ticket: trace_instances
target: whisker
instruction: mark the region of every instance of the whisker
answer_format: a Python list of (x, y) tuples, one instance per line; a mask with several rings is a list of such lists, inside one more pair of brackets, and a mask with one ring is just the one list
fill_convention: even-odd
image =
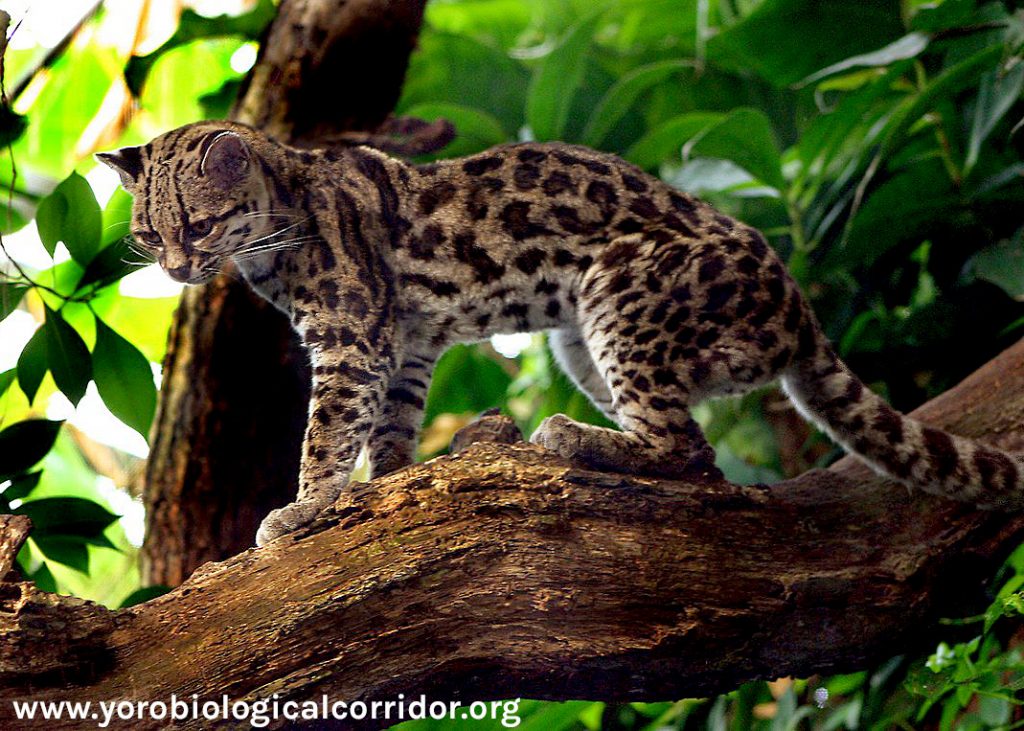
[(237, 250), (232, 256), (237, 259), (242, 259), (283, 249), (293, 248), (312, 241), (318, 240), (320, 237), (316, 235), (309, 235), (284, 241), (268, 243), (263, 245), (242, 250)]
[(299, 226), (312, 218), (314, 216), (310, 215), (284, 228), (274, 232), (244, 243), (239, 247), (239, 251), (245, 249), (253, 245), (280, 235)]

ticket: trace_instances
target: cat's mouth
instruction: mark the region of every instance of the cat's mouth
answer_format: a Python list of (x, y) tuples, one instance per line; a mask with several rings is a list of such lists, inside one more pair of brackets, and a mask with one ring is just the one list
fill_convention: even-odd
[(189, 286), (200, 285), (208, 282), (214, 278), (218, 272), (215, 268), (210, 270), (201, 270), (184, 272), (180, 270), (165, 270), (169, 277), (175, 281)]

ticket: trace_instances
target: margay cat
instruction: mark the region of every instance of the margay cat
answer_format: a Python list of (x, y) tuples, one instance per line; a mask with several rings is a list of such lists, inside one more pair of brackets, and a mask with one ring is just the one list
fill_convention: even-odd
[(269, 514), (258, 531), (259, 545), (308, 522), (343, 491), (360, 449), (367, 444), (374, 476), (411, 463), (432, 367), (447, 346), (507, 332), (547, 330), (555, 356), (568, 375), (622, 431), (589, 426), (557, 414), (540, 424), (531, 441), (597, 469), (666, 476), (716, 475), (712, 450), (689, 413), (690, 404), (710, 396), (739, 393), (778, 377), (798, 408), (847, 448), (887, 475), (935, 493), (990, 506), (1020, 504), (1024, 463), (1014, 456), (922, 425), (898, 413), (872, 392), (839, 360), (794, 282), (761, 234), (613, 156), (565, 144), (512, 144), (457, 160), (414, 166), (367, 147), (296, 150), (237, 123), (203, 122), (174, 130), (144, 145), (98, 156), (117, 170), (134, 198), (132, 232), (175, 280), (204, 282), (232, 259), (253, 288), (288, 315), (310, 351), (314, 378), (297, 501)]

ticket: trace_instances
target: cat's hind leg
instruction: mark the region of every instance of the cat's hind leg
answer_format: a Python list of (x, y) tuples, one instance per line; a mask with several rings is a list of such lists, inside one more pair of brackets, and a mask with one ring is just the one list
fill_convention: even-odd
[(616, 421), (611, 394), (602, 376), (598, 371), (589, 351), (582, 333), (576, 327), (569, 326), (548, 332), (548, 344), (557, 363), (572, 381), (609, 420)]
[(545, 419), (530, 440), (576, 462), (600, 470), (673, 477), (718, 479), (722, 475), (714, 465), (714, 453), (689, 411), (690, 392), (686, 378), (671, 375), (671, 366), (665, 367), (666, 346), (652, 340), (637, 346), (634, 339), (620, 335), (621, 329), (632, 327), (628, 318), (634, 307), (618, 308), (615, 300), (596, 296), (580, 300), (581, 329), (557, 331), (552, 344), (557, 359), (603, 411), (621, 427), (622, 431), (580, 423), (562, 414)]

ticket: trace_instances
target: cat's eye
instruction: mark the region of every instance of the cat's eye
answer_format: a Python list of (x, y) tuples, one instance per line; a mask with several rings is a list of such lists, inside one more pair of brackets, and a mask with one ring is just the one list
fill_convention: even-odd
[(162, 237), (157, 232), (140, 230), (133, 233), (134, 237), (144, 243), (151, 246), (158, 247), (162, 245)]
[(212, 230), (213, 226), (210, 219), (201, 219), (190, 222), (189, 227), (190, 232), (193, 238), (201, 238), (209, 235)]

